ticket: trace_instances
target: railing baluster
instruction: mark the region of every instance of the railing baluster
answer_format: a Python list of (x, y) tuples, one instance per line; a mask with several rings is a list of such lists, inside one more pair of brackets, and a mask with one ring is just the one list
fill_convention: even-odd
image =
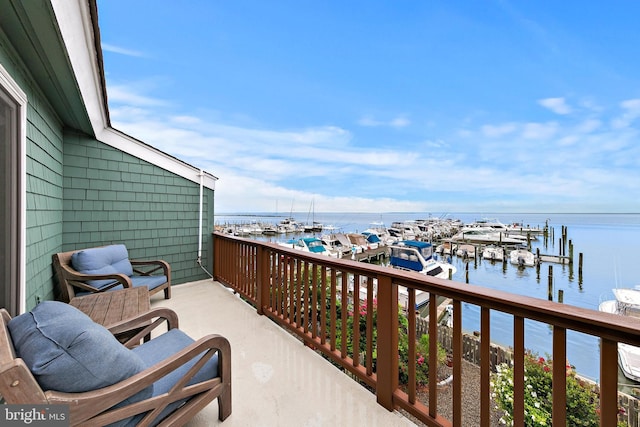
[(353, 315), (352, 335), (353, 337), (353, 366), (355, 367), (359, 366), (359, 358), (361, 350), (360, 345), (360, 311), (361, 307), (360, 298), (360, 275), (354, 273), (354, 280), (352, 297)]
[(331, 287), (330, 291), (331, 299), (330, 303), (331, 307), (330, 327), (331, 341), (330, 349), (333, 353), (336, 349), (336, 342), (337, 308), (337, 272), (335, 268), (331, 268)]
[(348, 273), (343, 270), (341, 276), (341, 343), (341, 358), (344, 359), (347, 357), (347, 321), (349, 301), (348, 296)]
[(455, 300), (452, 302), (453, 308), (453, 335), (452, 340), (453, 362), (453, 425), (458, 426), (462, 425), (462, 340), (462, 310), (460, 300)]
[(295, 299), (296, 311), (295, 322), (296, 328), (300, 328), (302, 320), (302, 305), (301, 296), (303, 283), (302, 272), (302, 267), (303, 261), (296, 258), (295, 262), (296, 266), (295, 277)]
[(321, 300), (319, 304), (320, 310), (320, 340), (322, 345), (326, 345), (326, 329), (327, 307), (326, 300), (327, 302), (326, 286), (327, 288), (327, 268), (323, 265), (320, 270), (321, 278), (320, 287), (321, 285)]
[(302, 293), (301, 302), (301, 313), (303, 317), (302, 322), (302, 328), (306, 334), (309, 330), (309, 307), (310, 309), (309, 296), (310, 282), (309, 278), (310, 262), (308, 261), (303, 261), (303, 266), (301, 282), (301, 289)]
[(367, 279), (367, 307), (366, 330), (366, 373), (370, 376), (373, 372), (373, 349), (374, 345), (373, 338), (373, 331), (374, 327), (373, 323), (374, 305), (374, 299), (373, 278), (369, 276)]
[[(408, 390), (409, 402), (413, 404), (416, 400), (416, 382), (417, 384), (416, 367), (417, 356), (416, 351), (416, 321), (415, 310), (411, 310), (410, 308), (415, 306), (415, 289), (411, 288), (407, 288), (408, 296), (408, 307), (407, 311), (408, 329), (407, 333), (408, 343), (408, 361), (407, 365), (408, 371)], [(430, 388), (430, 395), (433, 394)]]
[[(437, 358), (438, 354), (437, 325), (437, 295), (431, 291), (429, 294), (429, 415), (434, 418), (437, 416), (437, 403), (438, 399), (437, 384), (438, 379), (437, 374)], [(415, 305), (408, 307), (415, 315)], [(415, 363), (415, 358), (412, 362)]]
[(295, 265), (296, 263), (293, 257), (287, 255), (287, 259), (288, 277), (287, 283), (289, 294), (289, 324), (293, 326), (296, 322), (296, 300), (295, 269)]
[(311, 332), (312, 338), (316, 338), (318, 334), (318, 316), (317, 318), (318, 312), (318, 265), (314, 263), (311, 270), (312, 271), (311, 290), (312, 293), (311, 298), (311, 317), (310, 321), (311, 327)]
[(524, 377), (525, 373), (524, 364), (524, 356), (525, 352), (524, 341), (524, 318), (519, 316), (514, 316), (514, 358), (513, 362), (514, 366), (513, 372), (513, 379), (514, 385), (513, 390), (514, 396), (513, 411), (514, 427), (524, 426)]
[(480, 422), (483, 427), (490, 427), (490, 389), (489, 385), (491, 369), (490, 348), (491, 337), (490, 334), (490, 311), (487, 307), (481, 306), (480, 357), (480, 411), (481, 417)]

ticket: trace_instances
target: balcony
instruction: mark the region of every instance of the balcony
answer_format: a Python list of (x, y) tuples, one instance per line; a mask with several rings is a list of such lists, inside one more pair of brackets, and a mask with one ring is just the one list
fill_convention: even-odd
[[(304, 253), (272, 244), (242, 239), (214, 233), (214, 276), (217, 282), (205, 281), (177, 286), (172, 301), (153, 299), (152, 304), (169, 306), (179, 313), (182, 328), (195, 337), (210, 333), (220, 333), (230, 338), (233, 354), (234, 408), (232, 416), (223, 425), (247, 425), (248, 420), (267, 425), (412, 425), (399, 411), (429, 426), (493, 425), (489, 378), (494, 367), (491, 350), (491, 312), (505, 312), (513, 318), (514, 426), (524, 425), (524, 401), (525, 319), (546, 323), (552, 332), (553, 360), (566, 360), (566, 331), (579, 331), (599, 338), (600, 375), (599, 417), (601, 426), (616, 426), (618, 413), (617, 382), (617, 342), (640, 346), (640, 321), (585, 309), (367, 264)], [(427, 292), (431, 301), (443, 296), (452, 300), (453, 312), (452, 342), (453, 376), (444, 394), (435, 375), (429, 375), (427, 389), (431, 391), (426, 399), (418, 392), (415, 364), (408, 364), (407, 386), (398, 384), (399, 350), (399, 288), (407, 290), (408, 307), (415, 306), (416, 294)], [(470, 421), (463, 392), (468, 379), (463, 356), (462, 303), (480, 307), (479, 371), (473, 405), (478, 418)], [(563, 362), (552, 366), (553, 426), (566, 426), (566, 368)], [(416, 325), (419, 321), (414, 311), (406, 312), (408, 338), (408, 360), (417, 360)], [(194, 421), (193, 425), (212, 425), (218, 414), (215, 402)], [(437, 340), (429, 340), (429, 366), (437, 366)], [(429, 337), (439, 337), (436, 322), (429, 322)], [(339, 338), (348, 336), (348, 328), (352, 328), (353, 344)], [(434, 304), (429, 307), (429, 318), (437, 318)], [(449, 409), (446, 414), (441, 408), (444, 398)], [(351, 375), (343, 373), (333, 366), (338, 365)]]
[(257, 315), (256, 310), (218, 282), (205, 280), (176, 286), (172, 290), (172, 298), (166, 301), (160, 296), (152, 296), (152, 306), (163, 306), (173, 308), (179, 315), (180, 328), (196, 339), (207, 334), (218, 333), (230, 340), (232, 351), (232, 371), (233, 413), (223, 422), (218, 421), (218, 407), (215, 401), (197, 415), (187, 426), (194, 427), (209, 427), (218, 425), (226, 427), (267, 426), (352, 426), (365, 425), (385, 427), (406, 426), (415, 425), (397, 411), (391, 412), (379, 405), (374, 395), (266, 317)]

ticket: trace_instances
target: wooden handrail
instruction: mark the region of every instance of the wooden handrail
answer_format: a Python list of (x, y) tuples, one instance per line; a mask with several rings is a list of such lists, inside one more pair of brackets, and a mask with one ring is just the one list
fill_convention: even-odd
[[(514, 371), (514, 425), (520, 425), (524, 419), (524, 320), (535, 320), (551, 325), (553, 333), (553, 360), (566, 361), (566, 331), (576, 331), (601, 338), (600, 371), (600, 425), (617, 425), (617, 342), (640, 346), (640, 320), (452, 281), (389, 268), (290, 249), (273, 243), (250, 240), (214, 232), (214, 279), (232, 288), (257, 308), (258, 313), (269, 317), (375, 390), (378, 403), (387, 409), (402, 408), (428, 425), (445, 426), (462, 425), (462, 328), (461, 303), (480, 306), (480, 385), (479, 408), (481, 425), (490, 426), (490, 315), (493, 310), (513, 315)], [(441, 296), (453, 300), (453, 381), (452, 420), (447, 420), (437, 412), (438, 395), (435, 376), (429, 376), (429, 398), (428, 407), (417, 400), (415, 391), (416, 371), (412, 368), (408, 371), (409, 385), (405, 391), (398, 385), (399, 347), (398, 286), (408, 288), (409, 308), (415, 305), (415, 291), (429, 292), (430, 302)], [(553, 364), (553, 425), (566, 426), (566, 369), (563, 362)], [(430, 339), (429, 366), (436, 366), (436, 339)], [(415, 332), (415, 312), (408, 312), (410, 335)], [(409, 355), (416, 356), (415, 336), (409, 335)], [(437, 337), (436, 322), (429, 322), (429, 337)], [(377, 296), (377, 322), (373, 317), (373, 299)], [(430, 305), (430, 318), (436, 318), (436, 306)], [(345, 341), (350, 326), (354, 343)], [(372, 355), (377, 350), (376, 366), (374, 370)], [(377, 281), (377, 295), (374, 295), (373, 281)]]

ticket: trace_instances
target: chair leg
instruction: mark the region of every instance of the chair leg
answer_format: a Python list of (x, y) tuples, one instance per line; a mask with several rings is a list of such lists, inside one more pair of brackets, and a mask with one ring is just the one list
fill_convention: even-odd
[(166, 299), (170, 299), (171, 297), (171, 287), (169, 284), (164, 290), (164, 298)]
[(223, 421), (231, 414), (232, 410), (232, 399), (231, 384), (225, 390), (218, 398), (219, 420)]

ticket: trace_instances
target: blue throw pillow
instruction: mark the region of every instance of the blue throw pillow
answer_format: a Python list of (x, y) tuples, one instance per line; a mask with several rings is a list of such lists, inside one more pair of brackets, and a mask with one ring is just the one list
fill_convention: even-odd
[[(124, 274), (130, 277), (133, 275), (133, 268), (130, 262), (126, 246), (121, 244), (82, 250), (73, 253), (71, 259), (71, 264), (76, 271), (85, 274)], [(97, 288), (101, 288), (114, 282), (113, 280), (92, 280), (88, 282)]]
[[(43, 390), (54, 390), (64, 392), (83, 392), (97, 389), (111, 385), (130, 377), (145, 369), (145, 365), (139, 356), (124, 346), (103, 326), (94, 322), (85, 314), (71, 305), (54, 301), (44, 301), (28, 312), (11, 319), (8, 326), (17, 355), (24, 360)], [(153, 390), (150, 386), (128, 401), (142, 400), (151, 396)]]

